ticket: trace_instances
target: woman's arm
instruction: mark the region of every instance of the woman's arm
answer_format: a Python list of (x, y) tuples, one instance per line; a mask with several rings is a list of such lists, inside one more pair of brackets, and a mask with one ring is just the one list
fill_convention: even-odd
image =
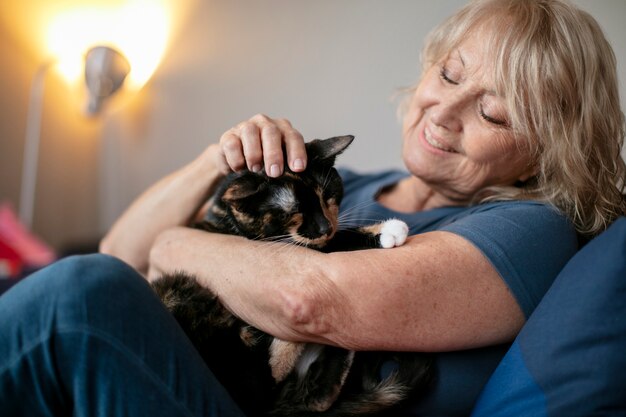
[(217, 166), (218, 145), (211, 145), (202, 155), (188, 165), (164, 178), (147, 190), (137, 199), (133, 203), (115, 223), (100, 244), (100, 251), (117, 257), (123, 260), (143, 274), (147, 274), (150, 249), (156, 238), (162, 231), (175, 226), (182, 226), (189, 223), (206, 200), (212, 191), (213, 187), (221, 176), (221, 172)]
[(517, 303), (498, 273), (480, 251), (462, 237), (446, 232), (433, 232), (411, 237), (404, 246), (391, 249), (380, 249), (326, 254), (302, 248), (251, 241), (235, 236), (220, 235), (182, 228), (173, 228), (161, 234), (151, 252), (152, 277), (164, 271), (184, 270), (194, 274), (206, 285), (218, 294), (229, 309), (246, 321), (278, 337), (288, 340), (328, 343), (359, 350), (408, 350), (441, 351), (471, 348), (510, 341), (524, 324), (524, 317)]

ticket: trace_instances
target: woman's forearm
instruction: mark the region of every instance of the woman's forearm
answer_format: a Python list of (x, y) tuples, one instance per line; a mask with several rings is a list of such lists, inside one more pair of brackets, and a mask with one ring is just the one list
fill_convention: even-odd
[(137, 198), (116, 222), (101, 242), (99, 251), (118, 257), (126, 262), (143, 274), (147, 274), (149, 263), (149, 252), (157, 236), (163, 231), (169, 228), (188, 224), (211, 193), (213, 187), (221, 175), (214, 162), (215, 158), (216, 146), (212, 145), (199, 157), (189, 164), (159, 181)]
[(164, 272), (184, 271), (195, 275), (201, 283), (215, 292), (226, 306), (244, 321), (284, 340), (326, 343), (357, 350), (378, 350), (443, 351), (473, 348), (511, 341), (524, 322), (523, 314), (507, 286), (487, 259), (470, 243), (458, 236), (444, 232), (434, 232), (410, 238), (405, 245), (391, 249), (377, 249), (349, 252), (323, 253), (295, 246), (281, 246), (271, 243), (248, 240), (242, 237), (208, 233), (203, 231), (180, 227), (167, 230), (158, 237), (150, 255), (153, 278)]
[(179, 227), (170, 229), (159, 236), (150, 255), (150, 270), (149, 279), (155, 279), (166, 272), (184, 271), (197, 277), (200, 283), (215, 292), (226, 306), (243, 320), (267, 332), (286, 340), (313, 341), (336, 344), (336, 341), (326, 339), (325, 335), (330, 334), (330, 324), (324, 320), (330, 317), (330, 311), (320, 315), (314, 308), (341, 308), (346, 305), (337, 302), (339, 294), (326, 274), (325, 261), (327, 254), (291, 245), (253, 241), (237, 236), (209, 233), (188, 228)]

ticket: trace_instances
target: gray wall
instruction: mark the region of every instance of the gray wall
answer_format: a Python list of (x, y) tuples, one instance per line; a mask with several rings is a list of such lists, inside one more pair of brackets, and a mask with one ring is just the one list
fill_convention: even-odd
[[(106, 126), (101, 178), (102, 228), (106, 228), (127, 204), (147, 185), (190, 160), (208, 144), (217, 141), (223, 131), (258, 112), (272, 116), (289, 118), (307, 139), (343, 134), (355, 134), (357, 139), (349, 151), (340, 158), (339, 164), (361, 170), (402, 166), (399, 156), (400, 128), (396, 116), (396, 103), (390, 99), (399, 88), (410, 85), (419, 76), (419, 53), (425, 36), (434, 25), (466, 2), (462, 0), (433, 1), (397, 0), (391, 2), (372, 0), (327, 0), (311, 2), (278, 0), (255, 1), (234, 0), (230, 1), (198, 1), (192, 9), (189, 18), (148, 88), (150, 97), (142, 105), (130, 106), (110, 119)], [(612, 41), (620, 62), (621, 79), (626, 79), (626, 31), (623, 23), (626, 16), (626, 0), (579, 0), (579, 4), (597, 17)]]

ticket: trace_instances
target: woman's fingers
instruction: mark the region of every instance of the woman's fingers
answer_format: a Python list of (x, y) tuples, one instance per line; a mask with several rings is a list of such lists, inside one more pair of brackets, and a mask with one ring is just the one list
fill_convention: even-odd
[(288, 160), (288, 165), (292, 171), (297, 172), (303, 171), (306, 167), (307, 157), (304, 140), (300, 132), (293, 128), (290, 122), (285, 119), (280, 119), (276, 122), (281, 128), (287, 156)]
[(259, 114), (224, 133), (220, 139), (220, 148), (222, 159), (222, 166), (234, 171), (238, 171), (246, 168), (257, 173), (264, 167), (268, 176), (275, 177), (281, 175), (285, 164), (283, 150), (286, 150), (288, 166), (294, 171), (303, 171), (306, 167), (307, 156), (303, 136), (285, 119), (273, 119), (261, 114)]
[(284, 162), (283, 158), (282, 141), (282, 133), (276, 124), (267, 124), (262, 128), (261, 137), (266, 174), (271, 177), (279, 177), (283, 172)]
[(245, 122), (240, 129), (240, 136), (243, 149), (243, 156), (246, 162), (247, 167), (250, 171), (257, 172), (261, 171), (263, 163), (263, 148), (261, 144), (261, 136), (259, 128), (256, 124), (249, 122)]
[(220, 149), (224, 160), (230, 169), (234, 171), (239, 171), (245, 167), (245, 158), (244, 158), (242, 142), (238, 133), (231, 129), (222, 135), (220, 142)]

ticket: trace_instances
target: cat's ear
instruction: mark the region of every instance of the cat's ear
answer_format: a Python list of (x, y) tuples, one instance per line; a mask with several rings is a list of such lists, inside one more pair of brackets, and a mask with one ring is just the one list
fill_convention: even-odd
[(234, 180), (232, 182), (223, 194), (221, 198), (224, 202), (235, 205), (242, 202), (246, 199), (258, 193), (262, 190), (266, 180), (260, 175), (249, 172), (246, 172)]
[(322, 161), (326, 163), (334, 164), (335, 157), (343, 152), (352, 142), (355, 136), (349, 135), (333, 137), (326, 139), (316, 139), (306, 144), (308, 158), (312, 161)]

